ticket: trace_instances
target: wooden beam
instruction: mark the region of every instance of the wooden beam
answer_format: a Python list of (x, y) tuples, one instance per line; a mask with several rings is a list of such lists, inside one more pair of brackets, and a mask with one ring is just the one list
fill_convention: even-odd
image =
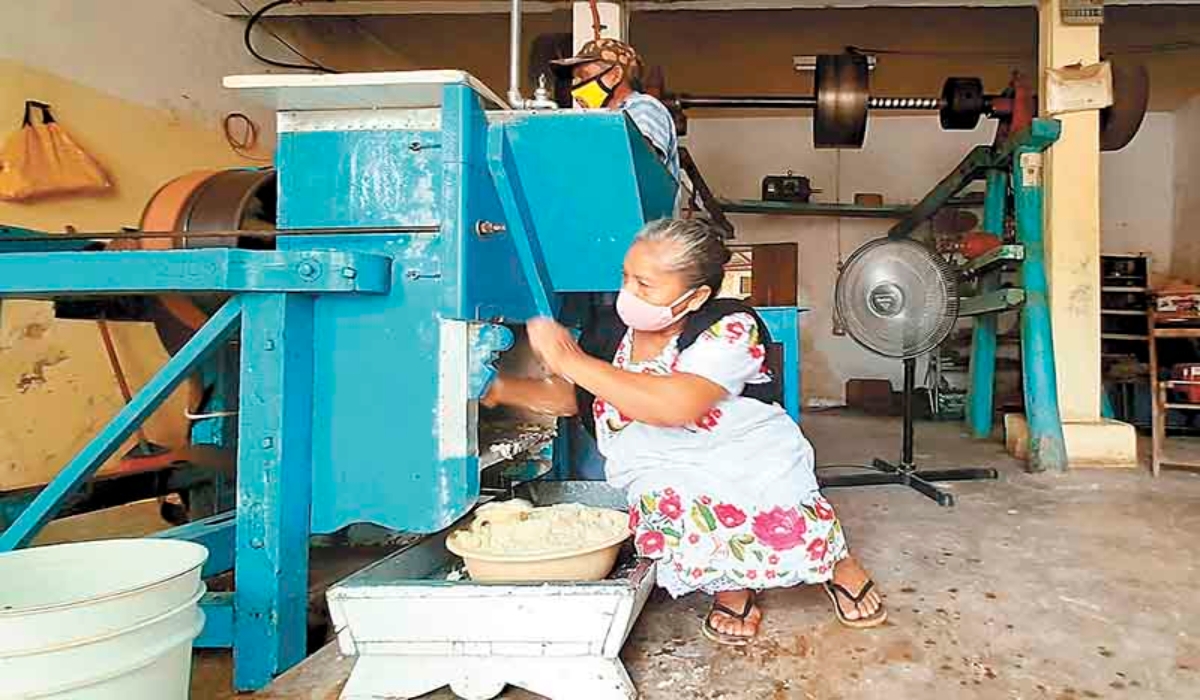
[(281, 676), (266, 688), (250, 696), (257, 700), (337, 700), (342, 688), (349, 676), (355, 661), (355, 657), (346, 657), (341, 655), (336, 642), (331, 642)]
[[(627, 3), (631, 12), (680, 11), (733, 11), (883, 7), (1028, 7), (1027, 0), (635, 0)], [(334, 0), (320, 1), (313, 0), (271, 10), (271, 16), (344, 16), (442, 14), (480, 14), (509, 13), (512, 4), (505, 0)], [(246, 16), (248, 7), (252, 13), (266, 4), (267, 0), (209, 0), (193, 0), (211, 11), (228, 16)], [(568, 0), (522, 0), (523, 12), (532, 13), (570, 10), (572, 3)], [(1107, 5), (1157, 5), (1200, 4), (1200, 0), (1108, 0)]]

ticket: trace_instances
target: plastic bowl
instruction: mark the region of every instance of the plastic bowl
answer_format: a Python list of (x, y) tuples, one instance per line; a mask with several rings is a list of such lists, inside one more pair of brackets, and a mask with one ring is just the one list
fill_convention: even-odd
[(482, 582), (598, 581), (607, 577), (614, 567), (621, 545), (630, 535), (626, 533), (620, 536), (579, 549), (538, 554), (509, 556), (487, 554), (461, 549), (455, 545), (453, 536), (447, 538), (446, 545), (450, 552), (462, 558), (472, 580)]

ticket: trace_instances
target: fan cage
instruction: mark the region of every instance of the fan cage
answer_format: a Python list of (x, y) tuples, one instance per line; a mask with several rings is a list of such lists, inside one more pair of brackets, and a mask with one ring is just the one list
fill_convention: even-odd
[[(894, 239), (882, 238), (870, 242), (856, 250), (844, 264), (835, 288), (835, 309), (848, 334), (867, 350), (885, 357), (903, 359), (921, 356), (940, 345), (955, 327), (959, 309), (957, 272), (948, 261), (927, 246), (911, 239)], [(899, 296), (899, 307), (892, 306)]]

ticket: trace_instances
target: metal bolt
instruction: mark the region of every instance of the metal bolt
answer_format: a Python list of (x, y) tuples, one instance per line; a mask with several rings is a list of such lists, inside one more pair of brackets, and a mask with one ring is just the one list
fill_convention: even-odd
[(265, 340), (263, 347), (265, 351), (273, 351), (275, 348), (275, 341), (271, 340)]
[(273, 438), (267, 437), (262, 440), (261, 444), (264, 449), (269, 449), (273, 448), (274, 444)]
[(350, 267), (346, 267), (342, 269), (342, 274), (343, 278), (348, 279), (355, 279), (357, 276), (357, 272), (355, 268)]
[(421, 276), (420, 272), (414, 269), (408, 269), (404, 274), (405, 278), (413, 281), (418, 280)]
[(475, 227), (477, 235), (484, 236), (506, 232), (506, 225), (502, 223), (481, 220), (477, 222)]
[(250, 544), (252, 548), (257, 549), (261, 549), (264, 547), (264, 543), (263, 539), (259, 537), (256, 537), (251, 540)]
[(300, 276), (309, 279), (315, 277), (318, 273), (317, 267), (311, 262), (306, 261), (300, 263), (297, 269)]

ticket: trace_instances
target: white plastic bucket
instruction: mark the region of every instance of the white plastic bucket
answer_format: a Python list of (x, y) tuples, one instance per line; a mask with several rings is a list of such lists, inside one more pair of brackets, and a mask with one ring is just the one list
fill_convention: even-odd
[(1, 699), (114, 700), (186, 700), (189, 691), (192, 643), (204, 625), (198, 603), (205, 590), (199, 576), (208, 551), (198, 544), (171, 540), (143, 539), (102, 541), (51, 546), (0, 554), (0, 695)]

